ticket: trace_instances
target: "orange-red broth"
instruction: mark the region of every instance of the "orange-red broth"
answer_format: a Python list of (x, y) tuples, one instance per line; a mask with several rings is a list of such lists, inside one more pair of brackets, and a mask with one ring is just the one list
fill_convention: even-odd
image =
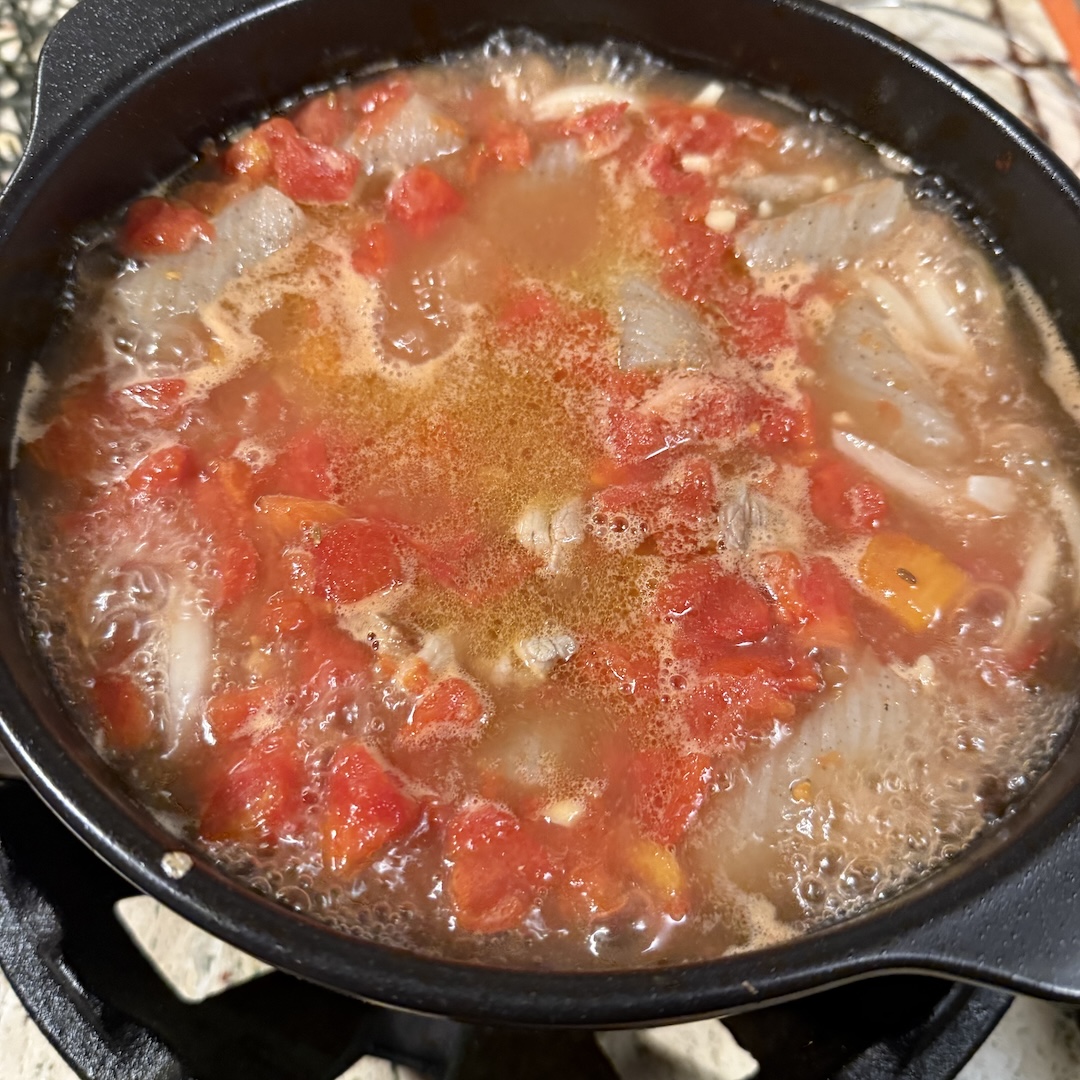
[[(1069, 359), (1053, 353), (985, 257), (939, 208), (905, 194), (895, 222), (867, 241), (839, 228), (837, 250), (747, 267), (754, 228), (903, 171), (903, 164), (768, 102), (641, 62), (613, 69), (601, 54), (494, 50), (338, 88), (231, 140), (161, 198), (139, 202), (84, 262), (81, 310), (46, 375), (34, 373), (24, 407), (19, 482), (26, 605), (31, 625), (92, 737), (147, 801), (252, 886), (358, 933), (432, 952), (543, 966), (656, 963), (762, 945), (867, 904), (952, 856), (1029, 784), (1067, 710), (1063, 684), (1073, 664), (1075, 500), (1066, 476), (1076, 430), (1039, 370), (1063, 393)], [(196, 309), (172, 318), (176, 283), (229, 241), (223, 212), (267, 187), (289, 196), (290, 242), (205, 288)], [(911, 398), (836, 374), (837, 311), (864, 294), (879, 320), (855, 333), (870, 369), (899, 341), (956, 435), (933, 444), (907, 411)], [(637, 367), (625, 335), (642, 290), (686, 329)], [(110, 250), (129, 260), (104, 276), (99, 265)]]

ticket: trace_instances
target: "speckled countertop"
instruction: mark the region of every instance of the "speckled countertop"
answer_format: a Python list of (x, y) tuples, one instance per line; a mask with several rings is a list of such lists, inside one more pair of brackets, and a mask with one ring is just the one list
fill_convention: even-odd
[[(957, 70), (1028, 123), (1071, 167), (1080, 171), (1080, 91), (1072, 73), (1080, 69), (1080, 16), (1073, 0), (843, 0), (841, 4), (921, 46)], [(961, 1080), (1076, 1080), (1080, 1075), (1080, 1029), (1070, 1011), (1023, 997), (1016, 1000), (997, 1029), (961, 1074)], [(124, 900), (119, 917), (184, 1000), (197, 1000), (261, 973), (264, 967), (191, 926), (146, 897)], [(745, 1080), (756, 1066), (718, 1024), (707, 1022), (647, 1033), (600, 1038), (625, 1080)], [(74, 0), (0, 0), (0, 182), (6, 179), (20, 152), (22, 131), (28, 120), (35, 61), (47, 30)], [(73, 1080), (74, 1075), (31, 1022), (8, 983), (0, 975), (0, 1080)], [(348, 1070), (340, 1080), (405, 1080), (415, 1074), (377, 1059), (365, 1059)]]

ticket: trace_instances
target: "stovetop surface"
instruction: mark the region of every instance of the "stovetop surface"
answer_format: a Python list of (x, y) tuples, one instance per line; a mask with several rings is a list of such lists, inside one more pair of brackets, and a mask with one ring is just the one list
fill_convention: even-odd
[[(412, 1040), (417, 1052), (411, 1064), (445, 1080), (558, 1078), (562, 1080), (741, 1080), (757, 1064), (761, 1080), (799, 1075), (800, 1080), (918, 1080), (954, 1076), (971, 1050), (995, 1025), (1006, 1004), (1000, 995), (918, 978), (883, 978), (778, 1008), (728, 1021), (726, 1027), (714, 1021), (643, 1033), (511, 1035), (491, 1029), (467, 1030), (448, 1023), (435, 1029), (311, 988), (291, 997), (288, 976), (273, 973), (172, 915), (147, 898), (138, 898), (49, 817), (35, 818), (30, 792), (0, 780), (0, 812), (17, 813), (27, 828), (14, 842), (34, 845), (42, 828), (64, 854), (53, 861), (53, 882), (79, 881), (87, 896), (96, 894), (95, 938), (71, 959), (77, 970), (96, 951), (112, 961), (116, 976), (96, 975), (112, 1000), (147, 1023), (154, 1022), (187, 1041), (185, 1067), (201, 1079), (389, 1080), (416, 1076), (410, 1067), (369, 1055), (386, 1039)], [(1080, 42), (1079, 0), (842, 0), (842, 5), (913, 41), (955, 68), (1023, 119), (1075, 169), (1080, 168), (1080, 55), (1070, 56), (1065, 41)], [(1080, 1075), (1080, 1031), (1066, 1010), (1020, 998), (960, 1075), (960, 1080), (1071, 1080)], [(17, 161), (26, 124), (36, 58), (46, 32), (74, 0), (0, 0), (0, 183)], [(0, 975), (0, 1080), (71, 1080), (73, 1073), (28, 1017), (7, 981)], [(269, 1022), (274, 1039), (248, 1028), (256, 1014)], [(115, 1035), (124, 1022), (109, 1005), (103, 1016)], [(114, 900), (119, 901), (122, 921), (108, 930)], [(158, 967), (147, 965), (133, 941), (138, 941)]]

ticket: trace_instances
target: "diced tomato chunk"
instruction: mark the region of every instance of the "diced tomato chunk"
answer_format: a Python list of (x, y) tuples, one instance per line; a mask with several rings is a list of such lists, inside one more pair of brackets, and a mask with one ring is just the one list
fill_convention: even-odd
[(717, 108), (703, 108), (671, 102), (656, 104), (647, 110), (647, 120), (663, 143), (679, 154), (727, 155), (743, 139), (765, 145), (774, 141), (778, 133), (776, 126), (768, 121), (752, 117), (736, 115)]
[(263, 185), (273, 176), (273, 156), (268, 142), (260, 131), (251, 131), (234, 142), (227, 149), (223, 158), (224, 171), (229, 175), (238, 178), (238, 182), (249, 184), (253, 187)]
[(121, 396), (127, 403), (136, 405), (153, 413), (168, 415), (174, 415), (187, 394), (187, 385), (185, 380), (178, 378), (164, 378), (147, 382), (129, 385), (121, 391)]
[(422, 236), (430, 234), (449, 216), (457, 213), (464, 207), (464, 200), (455, 188), (442, 176), (426, 165), (417, 165), (407, 171), (391, 185), (387, 198), (387, 207), (389, 214), (416, 234)]
[(174, 254), (189, 250), (197, 241), (212, 242), (215, 237), (215, 227), (204, 214), (193, 206), (173, 203), (158, 197), (148, 197), (137, 201), (129, 208), (119, 240), (120, 247), (124, 254), (135, 257), (142, 257), (160, 254)]
[(365, 520), (349, 520), (323, 528), (315, 543), (314, 552), (316, 579), (320, 590), (327, 599), (341, 604), (356, 601), (399, 584), (403, 579), (403, 567), (391, 533), (383, 524)]
[(333, 489), (328, 448), (322, 435), (318, 431), (304, 430), (291, 437), (271, 464), (258, 475), (258, 486), (268, 494), (280, 494), (311, 500), (326, 500), (330, 498)]
[(125, 483), (133, 491), (154, 497), (176, 490), (195, 475), (194, 456), (190, 449), (181, 445), (172, 445), (153, 452), (141, 460), (127, 477)]
[(393, 256), (393, 242), (389, 228), (382, 222), (374, 222), (361, 229), (354, 240), (351, 258), (352, 265), (355, 271), (366, 276), (375, 276), (386, 269)]
[(489, 933), (512, 929), (518, 925), (535, 903), (542, 887), (550, 879), (551, 867), (539, 843), (525, 831), (517, 817), (493, 803), (477, 803), (459, 812), (449, 825), (446, 846), (446, 860), (449, 865), (448, 882), (449, 900), (458, 926), (465, 931)]
[(484, 722), (486, 711), (483, 699), (471, 683), (458, 677), (446, 677), (440, 679), (423, 691), (409, 717), (404, 732), (412, 739), (428, 736), (467, 738), (475, 734)]
[(367, 683), (373, 668), (373, 653), (369, 646), (358, 641), (336, 625), (320, 620), (311, 624), (302, 648), (296, 658), (297, 676), (310, 692), (319, 694), (334, 690), (348, 683)]
[(241, 747), (233, 764), (212, 785), (200, 818), (200, 832), (205, 839), (216, 841), (237, 841), (272, 846), (281, 838), (295, 833), (300, 827), (305, 803), (302, 795), (307, 776), (298, 759), (298, 748), (276, 738), (254, 743)]
[(728, 655), (712, 662), (709, 674), (689, 693), (683, 712), (690, 734), (712, 752), (719, 751), (741, 737), (768, 733), (776, 721), (786, 722), (794, 718), (798, 700), (821, 690), (822, 682), (817, 666), (808, 659), (786, 659), (774, 655), (751, 652), (751, 655)]
[(629, 102), (607, 102), (593, 106), (563, 122), (559, 131), (566, 137), (578, 139), (588, 157), (595, 159), (611, 154), (625, 144), (633, 132), (627, 116)]
[(250, 688), (235, 688), (215, 694), (207, 703), (206, 719), (215, 739), (220, 742), (242, 733), (245, 725), (259, 713), (272, 707), (280, 696), (280, 689), (276, 683), (271, 682)]
[(506, 171), (517, 171), (529, 165), (532, 159), (530, 140), (524, 128), (517, 124), (501, 120), (490, 122), (483, 130), (478, 143), (473, 149), (468, 171), (470, 179), (474, 182), (488, 168), (499, 168)]
[(324, 797), (325, 814), (322, 826), (322, 852), (324, 865), (328, 870), (356, 872), (361, 869), (392, 841), (410, 833), (420, 819), (420, 808), (417, 802), (404, 791), (399, 780), (362, 743), (345, 743), (337, 747), (329, 767)]
[(413, 94), (412, 86), (407, 79), (396, 73), (383, 79), (357, 87), (353, 95), (352, 108), (358, 119), (354, 133), (359, 138), (366, 138), (386, 128)]
[(298, 108), (293, 117), (293, 122), (300, 135), (313, 142), (328, 147), (334, 146), (346, 133), (352, 122), (351, 112), (347, 107), (344, 95), (336, 91), (329, 91), (313, 98), (304, 103)]
[(259, 553), (248, 532), (254, 509), (250, 491), (238, 478), (246, 475), (244, 463), (229, 459), (218, 463), (192, 485), (191, 494), (196, 520), (210, 548), (207, 564), (219, 584), (217, 602), (224, 607), (232, 606), (248, 595), (259, 576), (261, 565)]
[(581, 649), (575, 658), (575, 665), (587, 671), (602, 685), (614, 686), (627, 695), (642, 701), (649, 700), (656, 692), (659, 682), (659, 664), (653, 656), (636, 654), (627, 647), (614, 642), (601, 642)]
[(109, 745), (114, 749), (121, 752), (135, 751), (146, 745), (154, 733), (153, 721), (147, 699), (130, 676), (117, 673), (104, 673), (93, 679), (92, 696), (99, 712)]
[(680, 840), (704, 803), (712, 781), (712, 771), (709, 756), (662, 749), (646, 749), (638, 753), (631, 762), (626, 779), (633, 815), (644, 833), (662, 844), (672, 845)]
[(285, 495), (263, 495), (257, 499), (255, 506), (258, 514), (265, 517), (266, 521), (280, 539), (299, 540), (311, 529), (345, 520), (349, 513), (338, 504), (324, 500), (307, 499)]
[(757, 292), (751, 292), (740, 294), (732, 290), (724, 300), (725, 335), (742, 355), (749, 358), (769, 356), (780, 349), (792, 347), (795, 343), (789, 316), (789, 305), (782, 299)]
[(282, 118), (275, 118), (260, 126), (254, 133), (265, 141), (269, 147), (279, 188), (284, 194), (301, 203), (320, 204), (347, 203), (352, 196), (360, 170), (360, 161), (352, 154), (313, 142), (299, 134), (293, 124)]
[(653, 143), (645, 151), (641, 159), (641, 166), (645, 174), (660, 193), (668, 197), (701, 195), (705, 191), (706, 183), (705, 177), (699, 173), (685, 171), (681, 166), (678, 155), (672, 147), (663, 143)]
[(268, 597), (263, 609), (261, 628), (264, 632), (277, 636), (291, 636), (307, 630), (313, 618), (310, 606), (300, 597), (291, 592), (283, 590), (274, 593)]
[(769, 605), (759, 591), (745, 579), (725, 573), (713, 562), (700, 562), (676, 572), (662, 585), (657, 598), (657, 609), (662, 618), (675, 626), (674, 646), (677, 655), (698, 658), (714, 655), (729, 645), (758, 641), (765, 637), (774, 622)]
[(886, 496), (876, 484), (852, 465), (838, 458), (823, 458), (810, 469), (810, 499), (813, 512), (824, 525), (844, 535), (869, 533), (884, 523), (888, 512)]

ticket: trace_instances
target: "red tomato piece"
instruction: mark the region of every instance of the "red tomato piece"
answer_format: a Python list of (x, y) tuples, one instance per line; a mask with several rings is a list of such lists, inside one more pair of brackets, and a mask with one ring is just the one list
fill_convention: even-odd
[(810, 496), (812, 512), (824, 525), (844, 535), (868, 534), (886, 522), (888, 511), (887, 500), (883, 491), (856, 467), (839, 458), (823, 458), (810, 468)]
[(343, 94), (336, 91), (330, 91), (313, 98), (302, 104), (296, 111), (292, 119), (299, 134), (314, 143), (329, 147), (334, 146), (344, 137), (352, 123), (352, 117)]
[(386, 128), (398, 114), (405, 103), (412, 95), (412, 88), (408, 80), (397, 74), (392, 74), (384, 79), (358, 87), (353, 94), (352, 107), (358, 118), (355, 131), (358, 138), (366, 138)]
[(714, 529), (716, 502), (716, 490), (711, 464), (706, 458), (695, 455), (679, 459), (656, 481), (639, 481), (610, 487), (594, 496), (591, 503), (597, 514), (609, 520), (622, 516), (639, 522), (663, 555), (682, 555), (694, 553), (705, 543), (715, 543)]
[(217, 601), (223, 608), (232, 606), (248, 595), (259, 577), (261, 562), (258, 551), (247, 531), (254, 513), (254, 506), (249, 493), (236, 487), (237, 470), (221, 467), (226, 463), (220, 463), (215, 469), (201, 477), (192, 487), (192, 497), (196, 518), (210, 548), (207, 566), (219, 583)]
[(625, 906), (629, 897), (621, 849), (611, 841), (609, 820), (592, 827), (575, 824), (569, 832), (566, 851), (561, 858), (561, 871), (557, 884), (556, 900), (560, 910), (571, 920), (594, 922), (607, 920)]
[(671, 428), (660, 415), (645, 409), (614, 406), (607, 410), (602, 425), (605, 448), (613, 460), (622, 466), (654, 458), (668, 449), (673, 449), (686, 440)]
[(532, 159), (532, 152), (529, 137), (524, 128), (517, 124), (502, 120), (496, 120), (489, 123), (483, 130), (478, 143), (473, 149), (468, 168), (469, 179), (474, 182), (489, 168), (499, 168), (506, 171), (518, 171), (529, 165)]
[(118, 241), (123, 254), (134, 257), (142, 257), (160, 254), (174, 254), (187, 251), (198, 241), (211, 242), (215, 239), (215, 227), (204, 214), (193, 206), (173, 203), (157, 196), (137, 200), (129, 209)]
[(559, 132), (568, 138), (576, 138), (581, 144), (586, 156), (595, 159), (614, 153), (628, 141), (633, 132), (627, 114), (629, 102), (607, 102), (591, 107), (563, 122)]
[(313, 616), (309, 605), (302, 599), (291, 592), (283, 590), (271, 594), (264, 605), (261, 626), (264, 632), (277, 636), (291, 636), (307, 630), (311, 624)]
[(355, 873), (373, 860), (376, 855), (392, 841), (411, 832), (419, 821), (420, 808), (416, 801), (404, 791), (398, 779), (362, 743), (344, 743), (337, 748), (329, 766), (324, 797), (325, 813), (322, 825), (322, 850), (324, 867), (332, 871)]
[(714, 655), (729, 645), (758, 641), (765, 637), (774, 623), (769, 605), (757, 589), (744, 579), (724, 573), (714, 562), (698, 562), (673, 574), (658, 591), (657, 608), (662, 618), (675, 626), (674, 646), (677, 655), (700, 659)]
[(654, 656), (636, 654), (625, 646), (612, 642), (602, 642), (582, 648), (575, 659), (575, 665), (588, 672), (602, 685), (612, 686), (637, 700), (649, 700), (656, 692), (659, 681), (658, 663)]
[(458, 677), (444, 677), (423, 691), (413, 708), (402, 734), (414, 740), (428, 736), (468, 738), (477, 732), (485, 720), (486, 710), (483, 699), (471, 683)]
[(853, 617), (852, 588), (832, 561), (823, 557), (810, 558), (804, 566), (793, 552), (779, 551), (763, 556), (760, 565), (761, 576), (774, 600), (779, 618), (788, 626), (806, 629), (800, 638), (816, 645), (847, 645), (854, 640), (855, 629)]
[(274, 167), (273, 156), (268, 142), (260, 131), (256, 130), (248, 133), (231, 144), (227, 149), (223, 158), (223, 168), (226, 173), (253, 187), (261, 186), (272, 178)]
[(726, 322), (723, 329), (725, 335), (742, 355), (748, 358), (767, 357), (780, 349), (794, 347), (795, 339), (791, 329), (788, 304), (784, 300), (755, 292), (739, 295), (733, 292), (728, 294), (723, 303), (723, 311)]
[(303, 499), (321, 501), (329, 499), (333, 491), (331, 478), (329, 453), (325, 439), (317, 431), (305, 430), (291, 437), (271, 464), (258, 475), (258, 489), (268, 494), (281, 494)]
[(195, 475), (194, 456), (188, 447), (177, 444), (153, 452), (141, 460), (127, 477), (124, 483), (133, 491), (153, 497), (163, 495), (176, 490)]
[(171, 416), (175, 414), (182, 404), (187, 393), (187, 382), (180, 378), (163, 378), (147, 382), (129, 385), (121, 391), (121, 397), (127, 404), (131, 404), (146, 410), (150, 413)]
[(336, 625), (321, 620), (311, 624), (295, 662), (298, 679), (316, 696), (350, 684), (365, 684), (369, 681), (374, 665), (373, 652), (369, 646), (358, 641)]
[(822, 683), (817, 667), (812, 661), (779, 658), (766, 654), (757, 656), (728, 656), (712, 664), (713, 672), (691, 691), (683, 709), (683, 715), (691, 735), (712, 752), (716, 752), (749, 735), (767, 734), (776, 721), (786, 722), (794, 719), (797, 699), (821, 690)]
[(677, 295), (704, 306), (722, 311), (731, 283), (735, 277), (735, 268), (730, 252), (732, 240), (729, 235), (715, 232), (707, 228), (702, 220), (680, 220), (673, 222), (663, 222), (654, 227), (656, 242), (664, 257), (661, 278), (664, 285)]
[(458, 927), (469, 932), (491, 933), (515, 928), (534, 905), (541, 889), (551, 878), (551, 868), (543, 850), (535, 839), (524, 831), (522, 824), (515, 815), (491, 803), (476, 803), (458, 812), (449, 825), (446, 846), (446, 861), (449, 865), (448, 896)]
[(430, 234), (449, 216), (457, 213), (464, 207), (464, 199), (446, 179), (426, 165), (417, 165), (407, 171), (392, 184), (387, 194), (387, 209), (389, 214), (416, 234), (422, 236)]
[(220, 692), (207, 701), (206, 720), (215, 739), (219, 742), (233, 738), (242, 733), (245, 726), (253, 717), (274, 707), (280, 695), (280, 687), (272, 681), (252, 688), (241, 689), (236, 688)]
[(393, 239), (387, 224), (380, 222), (374, 222), (361, 229), (354, 241), (351, 259), (353, 269), (358, 273), (368, 276), (376, 276), (387, 267), (393, 257), (394, 249)]
[(104, 673), (94, 679), (91, 693), (101, 718), (108, 743), (114, 749), (123, 753), (135, 751), (146, 745), (155, 732), (152, 717), (147, 699), (130, 676), (116, 673)]
[(248, 744), (238, 749), (231, 766), (212, 783), (200, 817), (200, 832), (204, 839), (214, 841), (241, 841), (246, 843), (273, 846), (280, 838), (294, 834), (300, 828), (305, 804), (302, 792), (307, 778), (298, 758), (299, 749), (275, 738), (261, 743)]
[(681, 156), (688, 153), (726, 156), (743, 139), (766, 146), (776, 140), (778, 133), (777, 127), (767, 121), (751, 117), (735, 115), (716, 108), (703, 108), (677, 103), (663, 103), (652, 106), (647, 112), (647, 121), (660, 140)]
[(706, 187), (706, 178), (699, 173), (685, 171), (681, 166), (677, 152), (670, 146), (663, 143), (653, 143), (644, 152), (641, 158), (641, 168), (652, 184), (661, 194), (668, 197), (685, 196), (689, 197), (702, 195)]
[(842, 647), (852, 644), (856, 637), (854, 617), (854, 588), (830, 559), (823, 557), (815, 557), (808, 560), (801, 577), (801, 583), (805, 605), (811, 614), (803, 637), (809, 644), (821, 646), (830, 645)]
[(349, 520), (321, 529), (315, 540), (314, 557), (317, 587), (329, 601), (343, 603), (356, 601), (399, 584), (403, 579), (403, 567), (390, 530), (382, 524), (366, 520)]
[(706, 799), (712, 780), (711, 762), (707, 755), (660, 749), (648, 749), (639, 752), (631, 762), (626, 779), (633, 815), (644, 833), (664, 845), (673, 845), (683, 837)]
[(352, 196), (360, 170), (360, 161), (350, 153), (315, 143), (301, 136), (290, 122), (282, 118), (275, 118), (260, 126), (256, 131), (270, 147), (274, 169), (280, 191), (298, 202), (312, 204), (330, 204), (347, 203)]

